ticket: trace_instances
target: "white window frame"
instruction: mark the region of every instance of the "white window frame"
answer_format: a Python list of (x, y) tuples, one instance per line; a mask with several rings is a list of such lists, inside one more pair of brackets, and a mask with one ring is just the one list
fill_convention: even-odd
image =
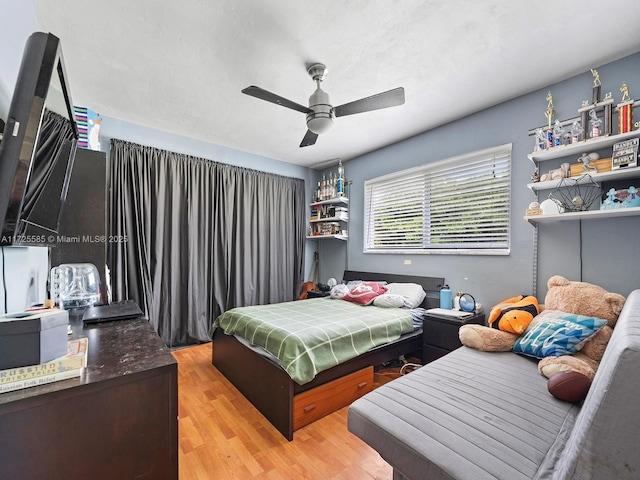
[[(387, 254), (431, 254), (506, 255), (510, 254), (511, 224), (511, 166), (512, 144), (506, 144), (427, 164), (365, 181), (364, 186), (364, 253)], [(456, 190), (452, 193), (449, 185), (455, 184)], [(463, 192), (473, 199), (471, 203)], [(477, 226), (483, 227), (472, 233)]]

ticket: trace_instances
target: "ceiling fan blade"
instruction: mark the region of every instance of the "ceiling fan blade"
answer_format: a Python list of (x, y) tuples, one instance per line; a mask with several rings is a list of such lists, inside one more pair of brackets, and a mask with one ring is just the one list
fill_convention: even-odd
[(303, 147), (310, 146), (315, 144), (318, 137), (318, 134), (315, 133), (309, 130), (308, 129), (299, 147)]
[(256, 86), (250, 86), (242, 90), (242, 93), (288, 108), (307, 114), (308, 113), (313, 113), (313, 110), (309, 109), (309, 108), (275, 94)]
[(334, 112), (336, 117), (349, 115), (396, 106), (404, 104), (405, 99), (403, 86), (394, 89), (361, 99), (335, 107)]

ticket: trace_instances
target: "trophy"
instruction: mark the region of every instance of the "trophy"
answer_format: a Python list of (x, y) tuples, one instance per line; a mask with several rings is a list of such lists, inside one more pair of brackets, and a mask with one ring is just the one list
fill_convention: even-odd
[(613, 100), (612, 93), (608, 92), (605, 96), (604, 100), (599, 104), (604, 106), (604, 116), (603, 114), (604, 122), (604, 135), (607, 136), (612, 133), (612, 110)]
[(596, 104), (600, 102), (601, 83), (598, 71), (594, 69), (590, 69), (593, 76), (592, 102), (592, 104)]
[(591, 109), (589, 112), (589, 118), (590, 134), (591, 138), (596, 138), (601, 136), (602, 130), (602, 120), (598, 118), (595, 109)]
[(572, 125), (571, 132), (571, 143), (577, 143), (581, 141), (583, 139), (584, 129), (581, 124), (580, 120), (575, 119)]
[(628, 86), (624, 81), (619, 91), (623, 94), (620, 104), (617, 105), (618, 115), (618, 134), (625, 133), (632, 131), (633, 117), (633, 108), (634, 100), (630, 99)]
[(558, 146), (562, 144), (563, 138), (564, 133), (565, 131), (560, 122), (557, 118), (555, 122), (553, 129), (553, 142), (554, 146)]
[(547, 109), (545, 112), (545, 116), (547, 119), (546, 142), (546, 148), (550, 148), (554, 145), (552, 123), (555, 110), (554, 111), (553, 98), (551, 91), (549, 91), (546, 97), (547, 103), (548, 101)]

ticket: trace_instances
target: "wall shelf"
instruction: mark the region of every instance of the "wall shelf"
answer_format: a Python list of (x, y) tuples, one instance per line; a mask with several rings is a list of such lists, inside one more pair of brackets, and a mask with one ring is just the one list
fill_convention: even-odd
[[(343, 196), (310, 203), (311, 215), (309, 219), (309, 226), (306, 238), (310, 240), (325, 239), (335, 239), (347, 241), (348, 236), (347, 224), (349, 220), (348, 209), (349, 200), (347, 196)], [(336, 225), (341, 222), (341, 225)]]
[[(559, 159), (575, 155), (578, 156), (611, 147), (618, 142), (640, 137), (640, 129), (625, 133), (605, 136), (586, 140), (575, 144), (553, 147), (547, 150), (542, 150), (529, 154), (528, 157), (538, 169), (540, 162)], [(575, 180), (577, 185), (583, 185), (595, 181), (600, 187), (603, 182), (625, 179), (640, 179), (640, 167), (628, 167), (604, 172), (566, 178), (541, 182), (528, 183), (527, 186), (539, 199), (541, 191), (562, 188), (571, 188), (566, 180)], [(549, 223), (576, 220), (636, 216), (640, 215), (640, 207), (583, 211), (544, 215), (525, 215), (524, 219), (534, 226), (540, 223)]]
[(311, 203), (310, 206), (323, 205), (338, 204), (342, 204), (348, 205), (350, 200), (346, 197), (336, 197), (338, 198), (329, 199), (321, 201)]
[(587, 219), (608, 218), (619, 217), (636, 216), (640, 215), (640, 207), (634, 207), (630, 208), (624, 208), (605, 210), (593, 210), (581, 212), (570, 212), (557, 214), (543, 215), (526, 216), (523, 218), (531, 224), (544, 223), (548, 223), (564, 221)]
[(576, 155), (580, 156), (583, 153), (588, 153), (610, 147), (621, 141), (633, 138), (640, 137), (640, 130), (635, 130), (625, 133), (600, 137), (585, 140), (578, 143), (553, 147), (547, 150), (542, 150), (528, 154), (528, 158), (533, 162), (540, 162), (552, 160), (572, 155)]
[[(616, 180), (628, 178), (636, 178), (640, 177), (640, 167), (632, 167), (630, 168), (625, 168), (599, 173), (595, 173), (590, 175), (592, 179), (598, 183), (600, 182)], [(527, 184), (527, 187), (534, 192), (542, 190), (548, 190), (557, 188), (562, 180), (568, 180), (566, 179), (560, 179), (541, 182), (535, 182)], [(577, 180), (577, 184), (585, 184), (589, 182), (589, 179), (584, 175), (580, 177), (570, 177), (568, 178)]]
[(327, 222), (336, 221), (348, 222), (349, 219), (348, 216), (338, 216), (336, 217), (328, 217), (317, 219), (311, 219), (309, 223)]
[(333, 239), (336, 239), (345, 241), (349, 238), (348, 237), (347, 235), (343, 235), (333, 234), (331, 235), (319, 235), (307, 236), (306, 238), (310, 240)]

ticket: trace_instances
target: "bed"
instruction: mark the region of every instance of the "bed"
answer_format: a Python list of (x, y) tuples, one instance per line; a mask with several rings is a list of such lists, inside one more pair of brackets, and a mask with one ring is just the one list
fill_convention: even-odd
[[(225, 334), (221, 328), (216, 328), (213, 333), (212, 363), (267, 419), (289, 441), (293, 440), (294, 431), (348, 404), (373, 389), (373, 367), (413, 352), (420, 352), (422, 344), (422, 329), (418, 328), (400, 336), (397, 340), (372, 348), (356, 357), (317, 373), (313, 379), (303, 384), (294, 381), (281, 365), (275, 362), (231, 335)], [(411, 276), (353, 271), (345, 271), (343, 280), (385, 281), (389, 283), (419, 283), (427, 294), (421, 306), (425, 308), (439, 307), (439, 287), (444, 284), (444, 278)], [(321, 302), (338, 302), (341, 300), (317, 299)]]

